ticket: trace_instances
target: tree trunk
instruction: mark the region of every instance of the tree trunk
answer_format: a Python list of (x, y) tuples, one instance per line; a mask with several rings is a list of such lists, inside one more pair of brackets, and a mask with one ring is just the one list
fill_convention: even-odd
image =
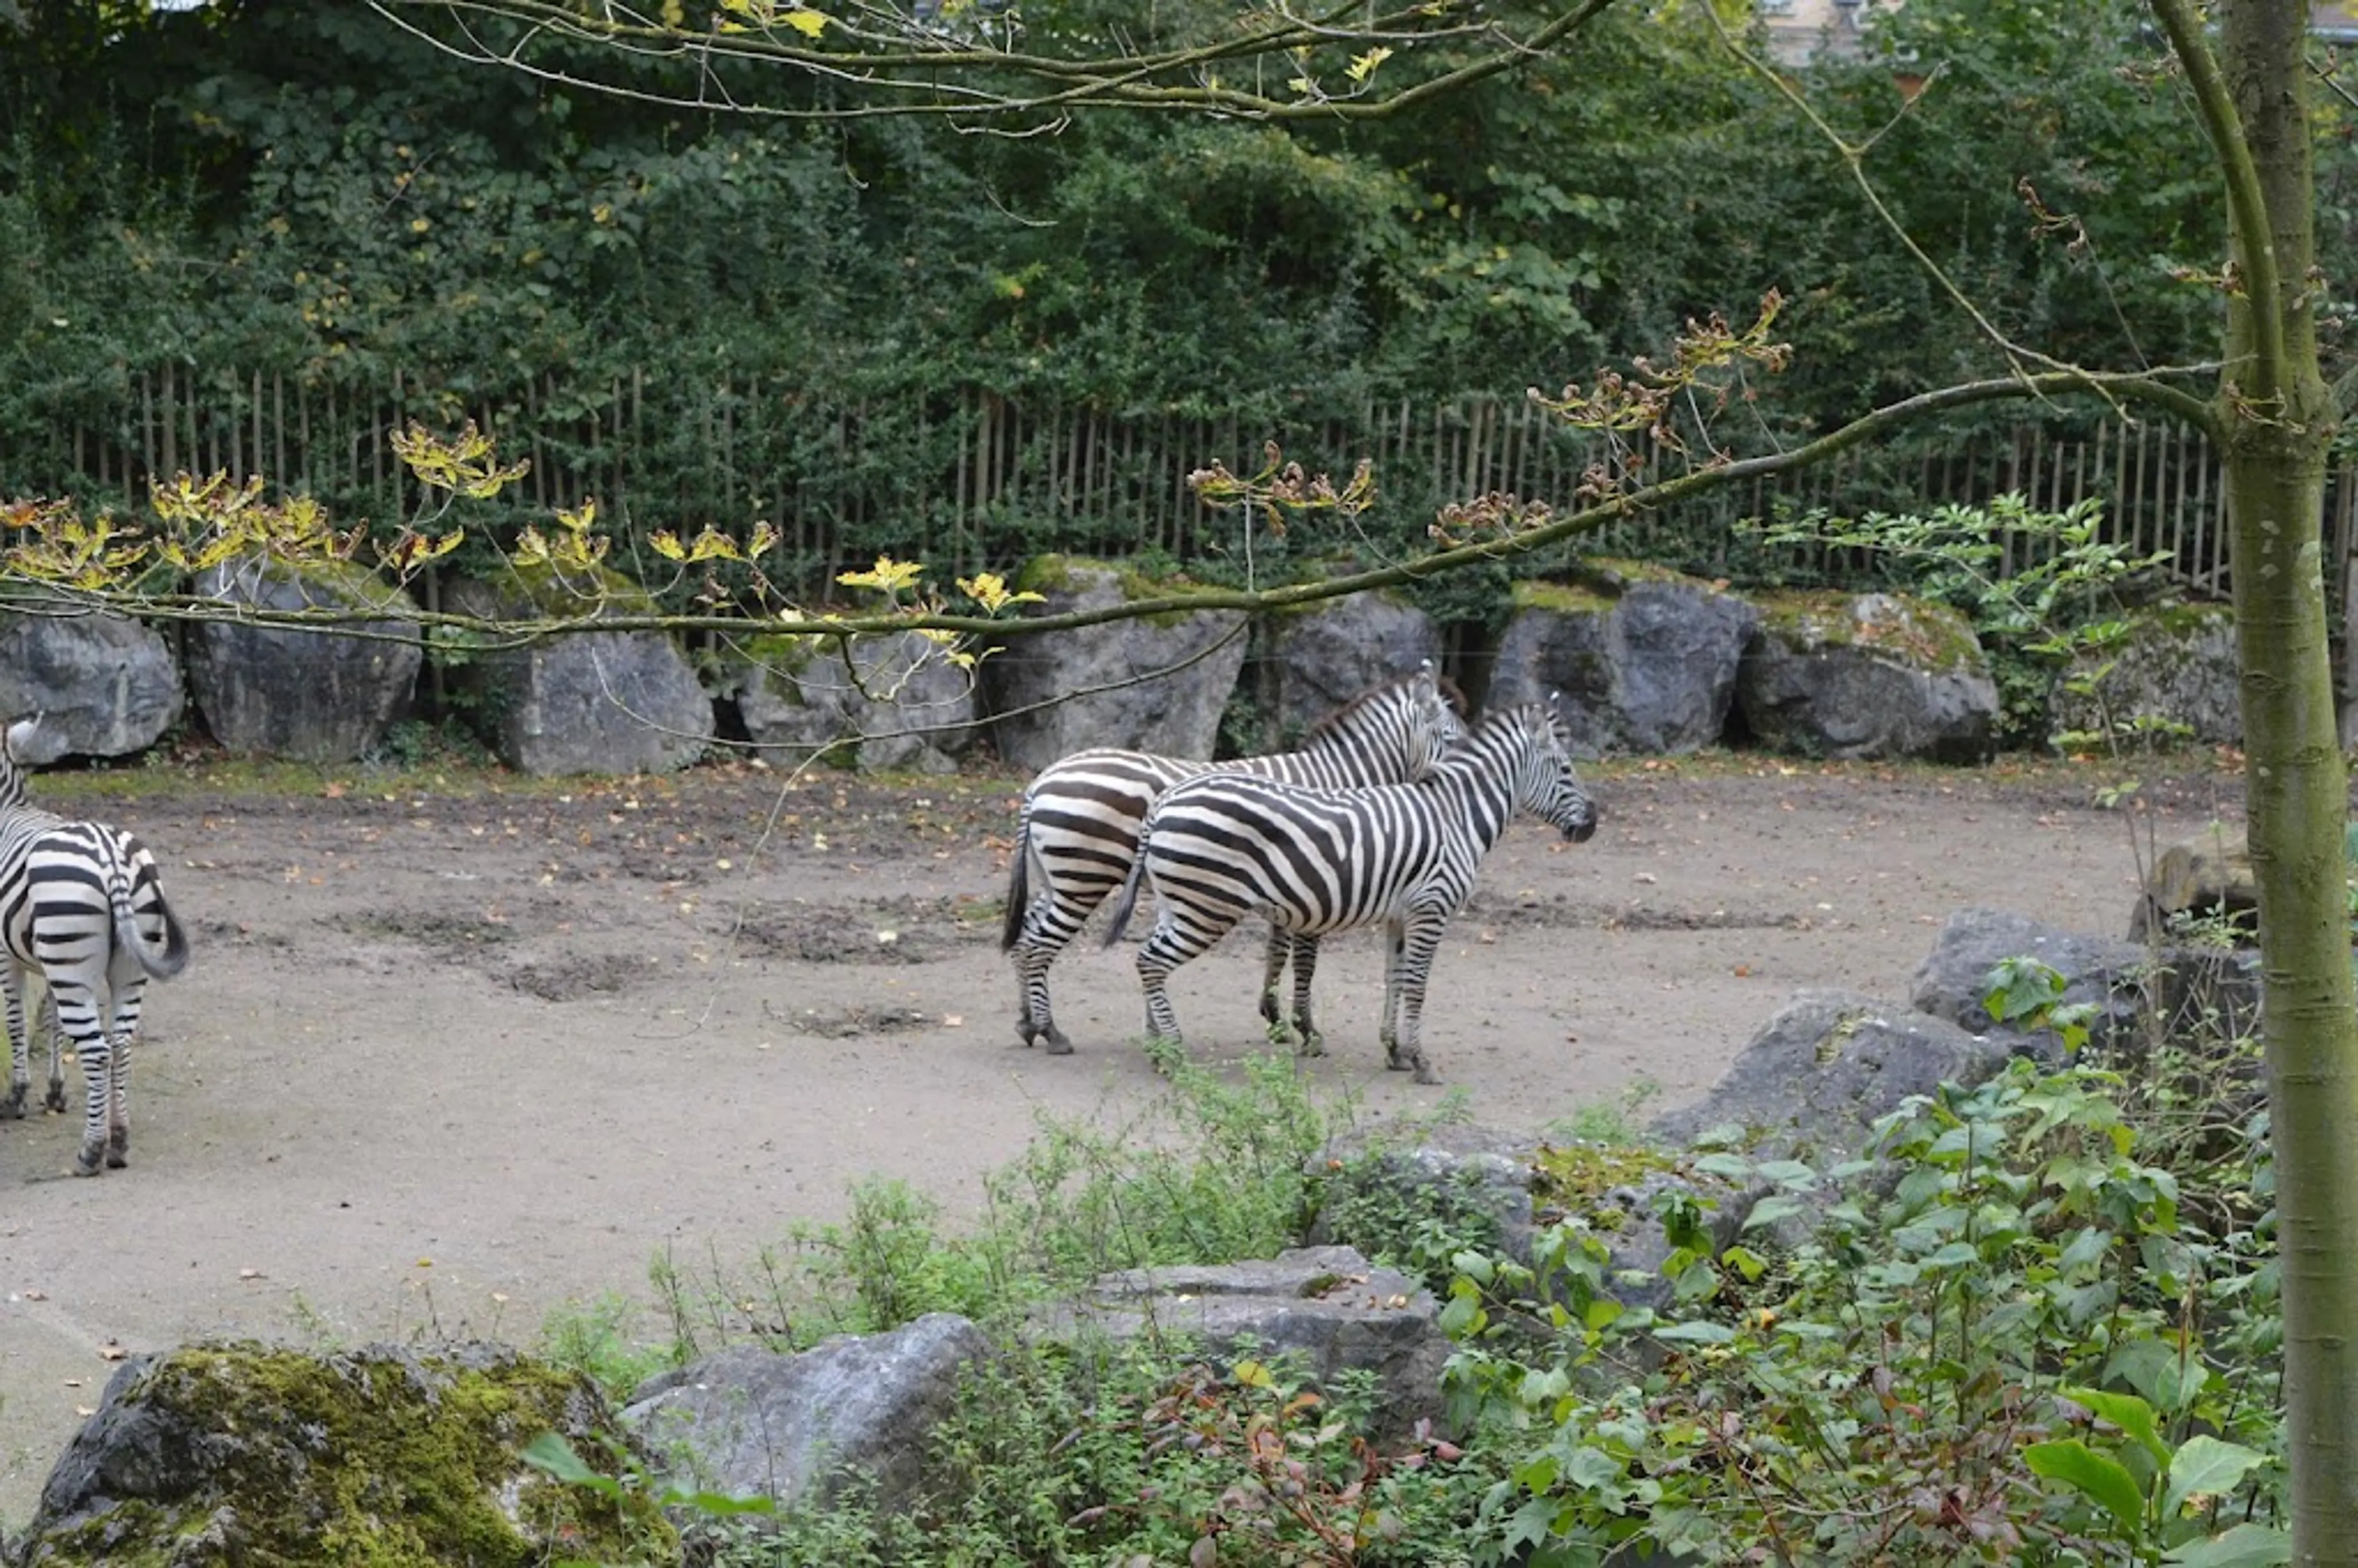
[(2205, 72), (2201, 33), (2187, 0), (2154, 0), (2211, 125), (2228, 179), (2232, 258), (2226, 371), (2215, 409), (2223, 430), (2248, 775), (2249, 840), (2259, 903), (2265, 1035), (2276, 1165), (2286, 1339), (2284, 1386), (2296, 1563), (2358, 1563), (2358, 997), (2353, 990), (2344, 848), (2348, 785), (2333, 707), (2322, 573), (2322, 517), (2328, 448), (2335, 425), (2332, 399), (2321, 378), (2311, 310), (2314, 206), (2305, 58), (2307, 0), (2234, 0), (2217, 9), (2220, 72)]

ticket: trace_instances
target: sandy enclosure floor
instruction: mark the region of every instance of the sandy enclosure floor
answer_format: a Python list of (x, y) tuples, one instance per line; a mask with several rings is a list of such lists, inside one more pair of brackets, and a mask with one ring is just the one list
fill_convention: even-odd
[[(355, 1343), (438, 1330), (532, 1341), (549, 1309), (613, 1291), (644, 1297), (650, 1257), (744, 1260), (795, 1220), (838, 1217), (849, 1182), (871, 1173), (903, 1178), (962, 1213), (979, 1199), (979, 1177), (1022, 1149), (1039, 1112), (1117, 1115), (1153, 1096), (1130, 948), (1077, 944), (1053, 972), (1060, 1019), (1081, 1050), (1053, 1059), (1017, 1044), (1011, 976), (997, 944), (1015, 793), (1003, 778), (888, 785), (719, 766), (662, 781), (431, 788), (356, 775), (299, 798), (183, 788), (105, 800), (52, 787), (59, 808), (119, 821), (149, 839), (197, 949), (187, 975), (150, 989), (146, 1044), (135, 1065), (132, 1168), (92, 1181), (69, 1178), (78, 1118), (0, 1123), (0, 1520), (16, 1529), (116, 1354), (222, 1335)], [(1898, 1000), (1952, 910), (1988, 903), (2085, 931), (2124, 930), (2136, 879), (2126, 823), (2091, 806), (2092, 776), (1796, 768), (1722, 759), (1702, 766), (1608, 769), (1594, 782), (1606, 818), (1586, 846), (1519, 825), (1494, 854), (1435, 966), (1426, 1049), (1481, 1121), (1531, 1129), (1650, 1080), (1663, 1108), (1694, 1097), (1797, 988), (1844, 986)], [(1374, 1035), (1380, 954), (1368, 934), (1331, 941), (1319, 984), (1330, 1054), (1306, 1067), (1323, 1086), (1351, 1086), (1371, 1120), (1431, 1108), (1439, 1093), (1383, 1071)], [(1197, 1061), (1232, 1061), (1259, 1047), (1257, 942), (1235, 939), (1179, 975), (1173, 992)], [(2163, 840), (2242, 816), (2240, 779), (2198, 770), (2145, 785)]]

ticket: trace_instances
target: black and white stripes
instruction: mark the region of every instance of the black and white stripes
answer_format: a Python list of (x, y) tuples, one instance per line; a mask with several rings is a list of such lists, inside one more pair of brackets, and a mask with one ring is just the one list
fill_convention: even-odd
[(55, 1011), (48, 1099), (54, 1109), (65, 1108), (56, 1035), (60, 1032), (74, 1046), (86, 1087), (85, 1120), (76, 1172), (87, 1176), (127, 1162), (127, 1065), (146, 979), (176, 976), (186, 965), (189, 948), (183, 931), (165, 898), (153, 858), (134, 835), (104, 825), (64, 819), (28, 806), (18, 757), (38, 720), (12, 724), (0, 741), (0, 981), (5, 986), (11, 1053), (10, 1080), (0, 1115), (23, 1117), (29, 1086), (27, 980), (36, 974), (46, 982)]
[[(1237, 773), (1205, 775), (1174, 784), (1156, 800), (1141, 827), (1141, 847), (1116, 909), (1109, 946), (1122, 934), (1142, 883), (1152, 883), (1162, 913), (1138, 959), (1150, 1037), (1176, 1044), (1180, 1033), (1164, 984), (1173, 970), (1207, 949), (1249, 914), (1264, 914), (1280, 931), (1308, 936), (1378, 925), (1387, 931), (1387, 983), (1380, 1033), (1390, 1066), (1412, 1069), (1419, 1083), (1437, 1082), (1420, 1047), (1422, 1012), (1432, 961), (1448, 921), (1469, 893), (1478, 864), (1518, 811), (1543, 819), (1576, 841), (1591, 836), (1598, 815), (1574, 772), (1566, 730), (1550, 704), (1531, 704), (1487, 716), (1425, 778), (1408, 784), (1323, 793)], [(1318, 1045), (1309, 1007), (1314, 949), (1296, 954), (1294, 1020), (1305, 1050)]]
[[(1046, 979), (1048, 968), (1100, 903), (1124, 882), (1134, 860), (1141, 820), (1159, 795), (1178, 782), (1218, 771), (1277, 779), (1302, 788), (1328, 789), (1401, 782), (1422, 776), (1464, 732), (1451, 698), (1428, 661), (1409, 676), (1368, 689), (1321, 722), (1301, 751), (1212, 763), (1105, 748), (1075, 753), (1044, 770), (1027, 789), (1020, 816), (1005, 910), (1002, 947), (1012, 952), (1019, 980), (1019, 1032), (1027, 1045), (1043, 1041), (1050, 1054), (1068, 1054), (1072, 1044), (1053, 1020)], [(1271, 994), (1290, 945), (1282, 933), (1271, 933), (1266, 989)], [(1296, 957), (1315, 965), (1314, 951)], [(1263, 1006), (1274, 1018), (1273, 999)]]

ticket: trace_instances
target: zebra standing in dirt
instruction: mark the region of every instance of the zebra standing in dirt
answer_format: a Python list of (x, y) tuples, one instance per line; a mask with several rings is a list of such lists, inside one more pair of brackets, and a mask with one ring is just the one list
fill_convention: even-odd
[[(1574, 772), (1568, 732), (1550, 700), (1489, 714), (1426, 777), (1412, 783), (1331, 793), (1308, 792), (1269, 780), (1231, 774), (1198, 777), (1174, 785), (1158, 798), (1141, 825), (1141, 848), (1115, 910), (1109, 946), (1124, 932), (1143, 882), (1152, 882), (1162, 912), (1138, 958), (1150, 1038), (1177, 1046), (1181, 1035), (1164, 982), (1175, 968), (1208, 949), (1249, 914), (1264, 913), (1276, 927), (1302, 938), (1379, 924), (1387, 929), (1387, 977), (1380, 1033), (1390, 1067), (1412, 1069), (1417, 1083), (1438, 1082), (1420, 1048), (1422, 1013), (1431, 965), (1448, 921), (1468, 896), (1479, 862), (1519, 811), (1540, 817), (1578, 842), (1593, 835), (1598, 813)], [(1297, 946), (1293, 1020), (1305, 1052), (1320, 1049), (1309, 1003), (1314, 945), (1304, 954)]]
[(58, 1033), (71, 1038), (86, 1087), (85, 1122), (75, 1173), (88, 1176), (128, 1162), (127, 1075), (146, 979), (179, 974), (189, 954), (185, 934), (164, 897), (154, 860), (136, 837), (108, 826), (67, 820), (28, 806), (19, 760), (38, 721), (31, 719), (10, 725), (0, 740), (0, 935), (6, 955), (0, 964), (11, 1050), (10, 1085), (0, 1115), (22, 1118), (29, 1085), (27, 979), (36, 970), (48, 987), (59, 1025), (52, 1037), (48, 1102), (51, 1109), (65, 1109)]
[[(1052, 1019), (1047, 970), (1100, 903), (1120, 886), (1132, 867), (1141, 820), (1159, 794), (1180, 781), (1217, 771), (1249, 773), (1307, 788), (1329, 789), (1401, 782), (1423, 775), (1464, 733), (1453, 692), (1426, 660), (1412, 674), (1363, 691), (1316, 726), (1299, 751), (1213, 763), (1124, 750), (1095, 749), (1065, 756), (1038, 774), (1024, 793), (1005, 905), (1002, 948), (1012, 953), (1019, 981), (1018, 1030), (1026, 1046), (1041, 1041), (1051, 1054), (1069, 1054), (1073, 1044)], [(1314, 966), (1314, 937), (1305, 954), (1287, 934), (1272, 929), (1268, 947), (1261, 1011), (1274, 1025), (1279, 1020), (1278, 982), (1291, 951), (1296, 964)]]

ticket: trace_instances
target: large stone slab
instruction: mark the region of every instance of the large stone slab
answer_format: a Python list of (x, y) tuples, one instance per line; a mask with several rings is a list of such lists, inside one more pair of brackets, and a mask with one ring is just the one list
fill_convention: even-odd
[(2137, 943), (2068, 931), (2012, 912), (1975, 907), (1953, 912), (1911, 980), (1911, 1002), (1917, 1009), (1981, 1035), (2002, 1032), (2050, 1061), (2061, 1059), (2061, 1042), (2051, 1031), (2027, 1032), (1996, 1019), (1985, 1005), (1992, 972), (2008, 958), (2031, 958), (2057, 971), (2064, 983), (2062, 1005), (2093, 1007), (2088, 1023), (2091, 1044), (2106, 1049), (2134, 1035), (2149, 1012), (2154, 954)]
[(935, 1313), (885, 1334), (836, 1338), (800, 1354), (781, 1354), (752, 1346), (734, 1347), (649, 1380), (633, 1392), (622, 1419), (655, 1454), (672, 1478), (698, 1489), (773, 1498), (782, 1507), (832, 1498), (850, 1487), (886, 1512), (905, 1506), (925, 1484), (927, 1435), (957, 1405), (960, 1375), (990, 1349), (980, 1331), (966, 1318)]
[(427, 1351), (381, 1346), (322, 1356), (251, 1344), (199, 1345), (125, 1360), (110, 1379), (97, 1409), (56, 1464), (14, 1561), (30, 1568), (147, 1564), (213, 1568), (251, 1563), (523, 1563), (573, 1558), (621, 1564), (678, 1563), (678, 1542), (650, 1501), (613, 1498), (563, 1484), (522, 1460), (523, 1449), (546, 1433), (559, 1433), (589, 1466), (612, 1476), (622, 1440), (594, 1384), (496, 1346), (477, 1345)]
[(1379, 1436), (1396, 1438), (1412, 1433), (1418, 1421), (1441, 1416), (1439, 1376), (1450, 1352), (1433, 1298), (1422, 1285), (1395, 1271), (1375, 1267), (1353, 1248), (1331, 1246), (1289, 1249), (1272, 1260), (1126, 1271), (1102, 1276), (1080, 1298), (1036, 1309), (1026, 1326), (1027, 1338), (1084, 1346), (1092, 1340), (1129, 1341), (1151, 1335), (1184, 1336), (1216, 1367), (1244, 1357), (1291, 1360), (1314, 1384), (1331, 1390), (1347, 1371), (1368, 1372), (1375, 1384), (1374, 1426)]
[(2077, 751), (2136, 751), (2179, 742), (2238, 745), (2242, 744), (2238, 641), (2233, 608), (2226, 605), (2183, 605), (2133, 612), (2123, 638), (2099, 651), (2082, 654), (2058, 676), (2050, 698), (2050, 736), (2054, 744)]
[(254, 557), (217, 567), (199, 576), (197, 591), (233, 606), (249, 605), (284, 611), (330, 609), (378, 612), (345, 633), (312, 632), (250, 625), (234, 620), (200, 622), (188, 630), (188, 675), (195, 702), (214, 739), (230, 750), (320, 762), (350, 762), (376, 749), (389, 726), (407, 709), (423, 657), (416, 606), (406, 590), (358, 567), (337, 563), (291, 564)]
[(1755, 741), (1776, 750), (1828, 759), (1923, 758), (1952, 762), (1979, 762), (1994, 748), (2000, 700), (1978, 640), (1964, 619), (1947, 608), (1887, 593), (1781, 592), (1757, 597), (1762, 616), (1739, 667), (1736, 702), (1745, 729)]
[[(477, 726), (506, 763), (531, 774), (627, 773), (675, 771), (699, 758), (716, 730), (713, 705), (675, 638), (660, 631), (572, 633), (544, 637), (522, 646), (475, 651), (453, 673), (453, 684), (473, 706)], [(551, 616), (579, 616), (594, 605), (600, 614), (652, 612), (655, 606), (644, 590), (614, 572), (599, 569), (569, 586), (546, 568), (509, 569), (487, 580), (456, 582), (444, 593), (447, 609), (494, 622), (528, 622)]]
[(1263, 624), (1267, 657), (1259, 662), (1260, 688), (1255, 694), (1263, 716), (1276, 721), (1268, 750), (1292, 746), (1317, 721), (1365, 690), (1429, 660), (1439, 670), (1443, 654), (1441, 631), (1429, 613), (1402, 600), (1379, 592), (1357, 594), (1268, 616)]
[(1942, 1082), (1974, 1085), (1998, 1072), (2015, 1050), (2015, 1040), (1971, 1033), (1953, 1022), (1862, 994), (1839, 990), (1802, 990), (1758, 1032), (1709, 1093), (1699, 1101), (1656, 1117), (1648, 1129), (1652, 1135), (1674, 1145), (1689, 1145), (1708, 1131), (1732, 1130), (1739, 1145), (1766, 1158), (1792, 1158), (1823, 1169), (1862, 1154), (1874, 1123), (1910, 1096), (1932, 1094)]
[(818, 757), (867, 771), (907, 769), (929, 773), (952, 773), (976, 734), (977, 705), (975, 672), (951, 664), (944, 647), (914, 633), (856, 639), (850, 645), (849, 668), (839, 644), (810, 638), (765, 637), (730, 642), (717, 657), (720, 687), (734, 697), (748, 739), (759, 752), (793, 766)]
[(152, 744), (177, 722), (183, 709), (182, 676), (168, 644), (157, 632), (123, 616), (79, 611), (68, 613), (0, 611), (0, 722), (39, 713), (39, 755), (22, 760), (42, 765), (68, 754), (114, 757), (136, 752)]
[[(1001, 759), (1033, 773), (1073, 752), (1105, 746), (1198, 759), (1212, 756), (1223, 708), (1235, 687), (1247, 651), (1242, 612), (1207, 610), (1106, 622), (1075, 630), (1011, 637), (984, 664), (985, 687)], [(1108, 564), (1049, 556), (1028, 565), (1016, 586), (1044, 595), (1033, 612), (1050, 614), (1099, 609), (1184, 590), (1184, 586), (1155, 583)]]
[(1733, 701), (1742, 653), (1759, 616), (1751, 605), (1706, 583), (1645, 568), (1596, 562), (1575, 584), (1519, 582), (1514, 611), (1500, 642), (1485, 705), (1492, 708), (1543, 698), (1554, 691), (1581, 755), (1688, 752), (1720, 741)]

